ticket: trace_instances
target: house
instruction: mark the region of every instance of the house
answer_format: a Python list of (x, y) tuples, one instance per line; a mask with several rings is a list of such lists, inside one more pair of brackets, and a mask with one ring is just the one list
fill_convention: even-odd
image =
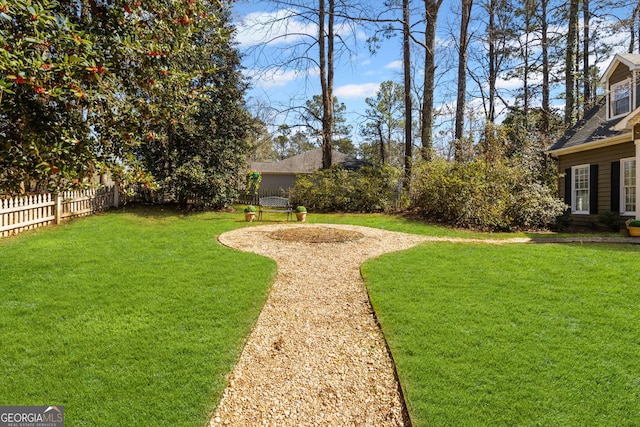
[(605, 88), (605, 93), (596, 106), (586, 113), (584, 118), (548, 149), (548, 153), (558, 159), (561, 176), (559, 184), (560, 195), (570, 207), (571, 218), (577, 223), (597, 223), (599, 214), (606, 212), (618, 213), (623, 217), (640, 218), (640, 209), (636, 206), (640, 196), (640, 170), (636, 165), (636, 159), (640, 158), (640, 54), (618, 54), (613, 59), (603, 75), (601, 82)]
[[(260, 172), (262, 176), (260, 187), (260, 194), (286, 194), (290, 188), (294, 187), (297, 175), (304, 174), (310, 174), (322, 168), (322, 150), (317, 148), (277, 162), (255, 162), (251, 163), (250, 167)], [(332, 153), (332, 164), (339, 164), (348, 169), (356, 169), (364, 165), (364, 162), (334, 150)]]

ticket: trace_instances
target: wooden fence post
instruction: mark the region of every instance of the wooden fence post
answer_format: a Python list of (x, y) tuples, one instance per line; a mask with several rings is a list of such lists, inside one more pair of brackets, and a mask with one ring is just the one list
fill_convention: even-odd
[(112, 188), (114, 194), (113, 195), (113, 203), (115, 208), (117, 208), (119, 205), (119, 187), (117, 183), (115, 183)]
[(61, 223), (62, 215), (62, 196), (60, 193), (56, 193), (55, 196), (55, 205), (54, 210), (55, 222), (57, 226)]

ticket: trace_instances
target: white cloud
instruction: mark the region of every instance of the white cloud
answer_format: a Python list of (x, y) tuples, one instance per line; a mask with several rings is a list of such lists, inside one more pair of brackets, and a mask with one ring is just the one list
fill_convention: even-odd
[(245, 15), (237, 25), (236, 39), (241, 46), (248, 47), (268, 43), (274, 45), (290, 44), (308, 36), (315, 36), (318, 32), (316, 24), (303, 22), (294, 18), (296, 11), (289, 9), (284, 9), (274, 12), (255, 12)]
[(340, 99), (362, 99), (375, 96), (380, 87), (380, 83), (365, 83), (363, 84), (350, 84), (341, 86), (336, 88), (333, 94)]
[(302, 73), (300, 71), (292, 70), (283, 71), (283, 70), (268, 73), (255, 71), (248, 73), (254, 86), (258, 86), (263, 89), (269, 89), (288, 86), (287, 85), (291, 82), (297, 79)]
[(404, 63), (400, 60), (396, 60), (387, 64), (384, 68), (389, 69), (401, 69), (403, 64)]
[(523, 80), (519, 78), (512, 78), (506, 79), (502, 78), (498, 78), (496, 81), (496, 88), (499, 90), (515, 90), (523, 87)]
[[(318, 32), (318, 24), (300, 18), (301, 12), (294, 9), (282, 9), (274, 12), (252, 12), (241, 18), (237, 24), (236, 40), (245, 48), (262, 44), (268, 44), (272, 46), (292, 44), (309, 37), (316, 39)], [(362, 41), (366, 39), (366, 33), (358, 27), (354, 27), (351, 23), (344, 21), (335, 24), (335, 33), (344, 39), (351, 38)]]

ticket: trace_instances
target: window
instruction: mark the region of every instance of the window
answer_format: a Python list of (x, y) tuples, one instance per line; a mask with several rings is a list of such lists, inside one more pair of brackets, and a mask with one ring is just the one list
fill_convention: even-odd
[(621, 159), (621, 213), (625, 215), (635, 215), (636, 207), (636, 159)]
[(631, 99), (630, 80), (625, 81), (611, 86), (611, 92), (610, 96), (611, 100), (610, 113), (611, 117), (615, 117), (620, 115), (625, 114), (630, 112), (630, 97)]
[(589, 204), (590, 198), (590, 184), (589, 180), (590, 176), (590, 165), (581, 165), (572, 167), (572, 181), (573, 185), (572, 191), (573, 195), (572, 200), (572, 212), (579, 214), (589, 214), (590, 208)]

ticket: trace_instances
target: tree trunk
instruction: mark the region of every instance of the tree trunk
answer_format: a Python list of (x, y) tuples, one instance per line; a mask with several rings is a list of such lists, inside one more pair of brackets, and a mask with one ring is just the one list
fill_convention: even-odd
[(540, 7), (540, 23), (542, 55), (542, 105), (541, 105), (543, 114), (542, 123), (542, 127), (544, 131), (548, 131), (550, 127), (550, 76), (549, 53), (548, 26), (547, 16), (548, 4), (548, 0), (541, 0)]
[(421, 132), (422, 142), (422, 156), (424, 160), (431, 161), (433, 156), (433, 108), (435, 84), (435, 53), (436, 25), (438, 13), (442, 0), (425, 0), (426, 23), (425, 36), (425, 61), (423, 97), (422, 126)]
[(640, 0), (639, 0), (635, 11), (635, 19), (638, 26), (637, 25), (638, 35), (637, 39), (638, 43), (638, 53), (640, 53)]
[[(329, 6), (328, 15), (327, 13), (324, 0), (319, 0), (319, 35), (318, 33), (320, 75), (322, 95), (323, 110), (322, 125), (322, 157), (323, 169), (331, 169), (332, 161), (333, 113), (333, 90), (334, 46), (334, 18), (335, 0), (328, 0)], [(329, 20), (325, 24), (325, 17)]]
[(584, 112), (591, 107), (592, 103), (591, 86), (591, 77), (589, 61), (590, 41), (590, 19), (589, 0), (583, 0), (583, 20), (584, 24), (583, 31), (583, 95), (584, 102), (583, 109)]
[(382, 121), (380, 120), (376, 123), (376, 127), (378, 135), (380, 146), (380, 154), (381, 164), (384, 165), (386, 164), (386, 160), (385, 143), (383, 134), (382, 129)]
[(576, 56), (577, 34), (577, 23), (579, 0), (570, 0), (569, 9), (568, 29), (565, 62), (565, 117), (564, 119), (565, 127), (571, 127), (575, 122), (575, 72)]
[(635, 30), (637, 7), (635, 8), (633, 12), (631, 19), (629, 21), (629, 26), (628, 28), (630, 32), (630, 40), (628, 50), (628, 54), (632, 54), (635, 48), (635, 34), (636, 36)]
[[(529, 81), (530, 63), (529, 65), (530, 57), (530, 38), (533, 9), (533, 5), (530, 0), (525, 3), (524, 9), (525, 41), (524, 39), (523, 58), (523, 111), (524, 117), (528, 117), (529, 113), (530, 87)], [(528, 127), (529, 123), (527, 120), (524, 125)]]
[(489, 55), (489, 105), (487, 121), (493, 123), (495, 120), (495, 102), (496, 88), (497, 74), (496, 41), (496, 28), (495, 19), (497, 4), (496, 0), (491, 0), (489, 7), (489, 24), (488, 33)]
[[(632, 16), (629, 22), (630, 38), (628, 53), (633, 53), (636, 48), (636, 37), (638, 41), (638, 53), (640, 53), (640, 2), (639, 0), (632, 14)], [(635, 32), (638, 31), (638, 34)]]
[(411, 84), (411, 74), (410, 31), (410, 15), (409, 0), (403, 0), (403, 58), (404, 80), (405, 136), (404, 167), (404, 174), (405, 176), (403, 184), (404, 189), (408, 190), (411, 179), (412, 157), (412, 107)]
[(465, 112), (466, 106), (466, 77), (467, 59), (468, 35), (468, 30), (473, 0), (462, 0), (462, 12), (460, 30), (460, 41), (458, 61), (457, 90), (456, 116), (455, 121), (455, 128), (454, 157), (455, 161), (460, 161), (462, 148), (460, 142), (463, 137)]

